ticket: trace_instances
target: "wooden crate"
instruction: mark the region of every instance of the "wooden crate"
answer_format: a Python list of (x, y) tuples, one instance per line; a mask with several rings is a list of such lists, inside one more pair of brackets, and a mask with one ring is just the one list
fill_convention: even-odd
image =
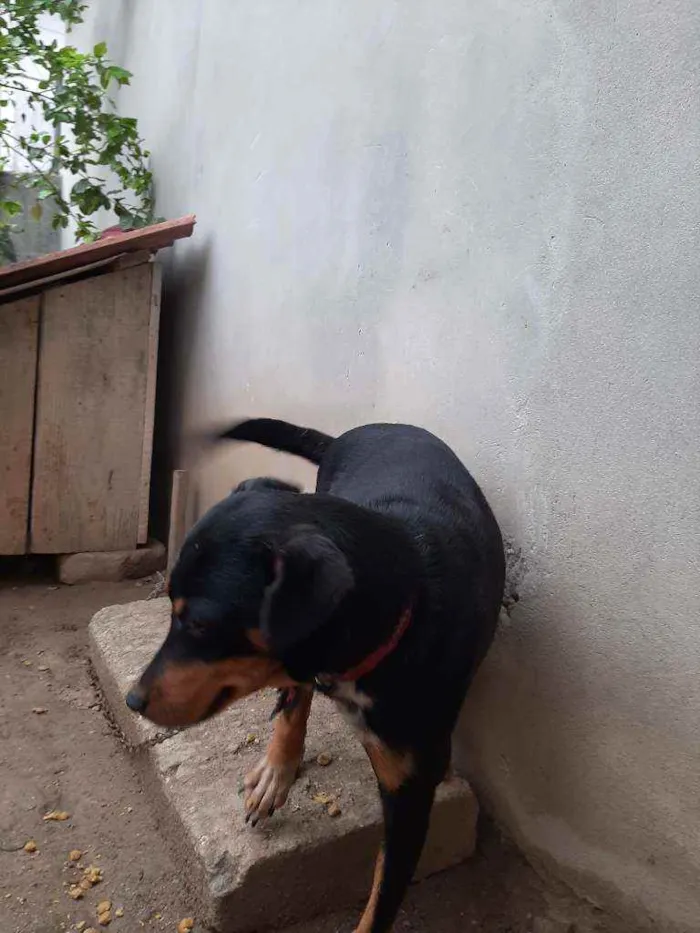
[(130, 549), (146, 542), (153, 428), (160, 297), (160, 267), (142, 259), (138, 264), (68, 283), (46, 287), (39, 296), (0, 305), (0, 426), (0, 554), (43, 553)]

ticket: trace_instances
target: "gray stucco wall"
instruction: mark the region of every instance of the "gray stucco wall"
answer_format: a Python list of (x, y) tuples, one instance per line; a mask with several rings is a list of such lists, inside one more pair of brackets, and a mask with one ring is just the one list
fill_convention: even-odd
[[(367, 420), (407, 420), (425, 425), (451, 442), (482, 483), (508, 536), (523, 550), (522, 600), (480, 676), (460, 732), (462, 762), (527, 851), (543, 856), (586, 894), (637, 919), (679, 931), (700, 930), (700, 632), (697, 599), (699, 573), (700, 297), (700, 5), (694, 0), (481, 0), (379, 0), (233, 3), (229, 0), (103, 0), (95, 5), (92, 37), (110, 39), (112, 52), (137, 74), (121, 106), (139, 117), (153, 155), (161, 214), (197, 212), (196, 240), (176, 247), (177, 289), (192, 315), (176, 359), (187, 423), (262, 412), (336, 431)], [(271, 466), (268, 454), (237, 451), (218, 455), (202, 475), (203, 505), (223, 494), (240, 475)], [(308, 476), (300, 465), (283, 463), (282, 470)]]

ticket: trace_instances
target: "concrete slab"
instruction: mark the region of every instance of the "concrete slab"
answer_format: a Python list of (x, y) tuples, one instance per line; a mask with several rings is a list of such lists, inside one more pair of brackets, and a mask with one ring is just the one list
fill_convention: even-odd
[(90, 582), (118, 582), (122, 580), (143, 578), (166, 568), (166, 550), (163, 544), (156, 540), (149, 540), (146, 545), (131, 550), (113, 551), (80, 552), (71, 554), (59, 555), (57, 563), (59, 581), (71, 585)]
[[(272, 729), (268, 718), (274, 702), (272, 692), (255, 695), (208, 722), (179, 733), (163, 732), (130, 713), (122, 700), (128, 688), (163, 639), (169, 621), (169, 600), (159, 599), (103, 609), (90, 623), (91, 656), (110, 712), (129, 745), (138, 753), (162, 832), (171, 845), (196, 908), (199, 920), (223, 933), (241, 933), (275, 927), (361, 902), (368, 893), (374, 858), (381, 835), (381, 814), (373, 775), (358, 741), (327, 699), (318, 696), (312, 709), (303, 771), (285, 806), (270, 820), (254, 829), (243, 824), (242, 779), (261, 753)], [(417, 877), (421, 878), (461, 862), (474, 852), (477, 804), (467, 783), (457, 778), (440, 787), (429, 838)], [(342, 812), (333, 818), (319, 799), (334, 798)], [(325, 768), (316, 762), (322, 751), (333, 759)]]

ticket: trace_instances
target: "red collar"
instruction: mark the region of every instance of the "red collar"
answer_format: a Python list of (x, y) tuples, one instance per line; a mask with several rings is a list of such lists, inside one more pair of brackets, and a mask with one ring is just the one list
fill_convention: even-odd
[(413, 606), (409, 605), (402, 613), (397, 624), (389, 640), (373, 652), (355, 667), (333, 679), (343, 682), (355, 681), (369, 674), (388, 656), (395, 650), (410, 624), (412, 617)]

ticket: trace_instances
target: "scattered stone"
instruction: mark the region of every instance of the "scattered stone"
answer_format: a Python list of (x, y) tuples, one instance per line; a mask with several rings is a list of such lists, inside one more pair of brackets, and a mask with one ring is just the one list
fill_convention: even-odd
[(62, 822), (66, 821), (70, 818), (71, 814), (69, 812), (60, 810), (53, 810), (43, 815), (43, 820), (49, 822), (53, 821), (56, 822)]
[(121, 906), (115, 910), (115, 917), (120, 918), (124, 916), (124, 910)]
[(327, 806), (333, 802), (333, 797), (328, 794), (321, 792), (313, 794), (312, 798), (313, 802), (323, 806)]
[(85, 879), (92, 885), (97, 884), (103, 880), (103, 872), (101, 868), (94, 866), (90, 866), (84, 870)]
[(23, 665), (27, 667), (31, 667), (33, 662), (31, 660), (27, 659), (23, 660)]
[(48, 665), (43, 664), (38, 666), (37, 670), (40, 672), (48, 672), (50, 669)]
[(111, 901), (106, 899), (98, 903), (96, 908), (97, 914), (101, 914), (111, 910), (112, 905)]
[(77, 933), (83, 933), (86, 927), (86, 923), (85, 921), (81, 921), (76, 924), (76, 929)]
[(194, 918), (183, 918), (178, 924), (177, 929), (177, 933), (189, 933), (193, 930), (194, 926)]
[(71, 885), (68, 891), (69, 896), (75, 900), (79, 900), (83, 898), (85, 894), (85, 890), (83, 889), (81, 885)]
[(38, 846), (34, 840), (28, 840), (23, 847), (25, 852), (30, 854), (38, 852)]
[(319, 766), (326, 767), (332, 763), (333, 759), (331, 755), (325, 752), (321, 752), (318, 756), (316, 760)]
[(98, 915), (98, 921), (99, 925), (104, 926), (108, 926), (112, 921), (112, 916), (111, 911), (108, 910)]
[(342, 812), (340, 807), (337, 802), (333, 801), (327, 808), (327, 812), (329, 816), (334, 818), (340, 816)]
[(75, 849), (70, 851), (68, 857), (69, 861), (74, 862), (78, 862), (81, 858), (83, 854), (81, 850)]
[(49, 712), (48, 708), (44, 707), (36, 707), (32, 708), (32, 713), (39, 715), (47, 714)]

